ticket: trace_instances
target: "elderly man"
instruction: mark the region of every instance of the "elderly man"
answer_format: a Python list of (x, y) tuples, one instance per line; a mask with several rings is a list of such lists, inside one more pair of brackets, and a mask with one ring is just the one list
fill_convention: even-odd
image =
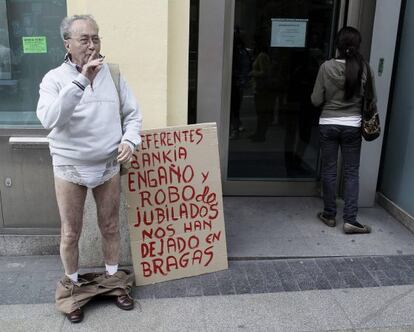
[[(78, 280), (78, 241), (81, 235), (83, 210), (88, 187), (92, 189), (97, 208), (98, 223), (102, 236), (102, 244), (107, 278), (117, 273), (120, 248), (120, 240), (118, 215), (120, 198), (120, 164), (129, 161), (135, 148), (140, 142), (141, 115), (131, 91), (121, 77), (117, 88), (108, 66), (100, 55), (101, 43), (97, 22), (90, 15), (77, 15), (63, 19), (61, 26), (61, 34), (67, 53), (63, 64), (47, 73), (40, 84), (40, 96), (37, 109), (37, 115), (43, 126), (51, 131), (48, 137), (53, 164), (56, 194), (61, 220), (61, 232), (60, 253), (66, 276), (77, 286)], [(116, 303), (121, 309), (128, 310), (133, 308), (134, 303), (127, 293), (116, 297)], [(66, 315), (71, 322), (80, 322), (83, 318), (83, 312), (80, 307)]]

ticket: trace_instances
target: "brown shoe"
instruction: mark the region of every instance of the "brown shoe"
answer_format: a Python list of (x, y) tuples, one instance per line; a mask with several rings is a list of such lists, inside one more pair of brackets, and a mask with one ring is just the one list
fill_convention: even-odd
[(134, 307), (134, 301), (130, 296), (125, 294), (126, 295), (121, 295), (116, 297), (116, 301), (115, 302), (118, 307), (123, 310), (132, 310)]
[(70, 313), (66, 314), (66, 316), (71, 323), (80, 323), (83, 319), (84, 318), (83, 311), (81, 308), (78, 308)]
[(371, 232), (371, 227), (367, 225), (361, 225), (364, 227), (359, 227), (350, 223), (346, 223), (346, 221), (343, 225), (343, 229), (345, 234), (366, 234)]

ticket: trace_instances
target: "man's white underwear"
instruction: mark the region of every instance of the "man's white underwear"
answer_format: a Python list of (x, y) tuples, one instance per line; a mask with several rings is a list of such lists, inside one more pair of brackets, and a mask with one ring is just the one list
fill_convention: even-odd
[(76, 166), (68, 165), (61, 165), (53, 167), (54, 172), (54, 176), (62, 179), (69, 182), (88, 187), (89, 188), (94, 188), (104, 183), (110, 179), (117, 174), (120, 170), (120, 166), (116, 159), (116, 157), (112, 157), (111, 159), (105, 162), (93, 165), (80, 165)]

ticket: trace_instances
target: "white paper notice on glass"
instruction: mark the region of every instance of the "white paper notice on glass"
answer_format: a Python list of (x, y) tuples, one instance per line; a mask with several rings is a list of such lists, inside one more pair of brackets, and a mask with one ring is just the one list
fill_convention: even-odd
[(276, 18), (272, 18), (271, 47), (281, 47), (300, 48), (305, 47), (306, 41), (306, 34), (308, 19), (294, 19)]

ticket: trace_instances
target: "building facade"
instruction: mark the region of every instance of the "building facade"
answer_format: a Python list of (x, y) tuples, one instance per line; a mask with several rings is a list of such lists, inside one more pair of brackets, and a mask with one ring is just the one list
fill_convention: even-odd
[[(39, 82), (45, 73), (62, 62), (64, 50), (59, 34), (59, 24), (64, 16), (82, 13), (92, 14), (98, 22), (102, 39), (102, 51), (108, 62), (119, 63), (122, 72), (138, 99), (144, 118), (144, 129), (195, 123), (216, 122), (218, 127), (223, 190), (225, 195), (264, 196), (320, 196), (319, 171), (320, 167), (317, 122), (319, 111), (311, 106), (309, 98), (319, 65), (335, 55), (334, 34), (344, 25), (356, 26), (363, 35), (362, 53), (374, 69), (379, 99), (378, 105), (384, 130), (380, 140), (362, 144), (360, 206), (372, 206), (377, 200), (408, 225), (413, 221), (414, 167), (414, 118), (411, 111), (412, 99), (410, 92), (411, 75), (410, 57), (413, 49), (409, 41), (414, 30), (411, 18), (414, 14), (414, 6), (407, 0), (164, 0), (160, 1), (132, 0), (113, 2), (98, 0), (64, 0), (42, 1), (0, 0), (0, 233), (2, 237), (0, 254), (20, 252), (7, 247), (7, 237), (16, 237), (22, 242), (32, 239), (34, 248), (39, 239), (52, 238), (51, 252), (56, 246), (59, 230), (59, 220), (54, 195), (52, 167), (44, 131), (35, 116)], [(259, 56), (266, 61), (266, 80), (254, 76)], [(49, 252), (46, 246), (36, 253)]]

